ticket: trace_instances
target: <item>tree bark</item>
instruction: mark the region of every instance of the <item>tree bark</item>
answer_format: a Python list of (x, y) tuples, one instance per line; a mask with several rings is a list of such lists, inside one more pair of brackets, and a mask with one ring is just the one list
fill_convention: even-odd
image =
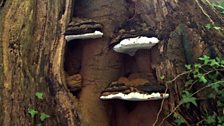
[[(153, 73), (156, 78), (158, 83), (164, 83), (164, 80), (159, 80), (160, 76), (165, 75), (165, 80), (168, 80), (176, 76), (184, 70), (184, 64), (194, 62), (200, 56), (204, 54), (208, 54), (212, 57), (224, 55), (223, 31), (207, 30), (204, 26), (208, 23), (215, 23), (221, 26), (224, 22), (223, 17), (209, 7), (208, 3), (198, 0), (168, 0), (113, 0), (109, 1), (99, 0), (87, 0), (77, 1), (67, 0), (63, 1), (57, 0), (52, 1), (44, 0), (25, 0), (21, 1), (15, 0), (0, 0), (0, 106), (0, 125), (6, 126), (15, 125), (35, 125), (40, 122), (37, 115), (33, 120), (29, 115), (28, 108), (33, 107), (50, 115), (50, 118), (43, 122), (44, 125), (93, 126), (107, 126), (112, 125), (114, 106), (109, 102), (102, 102), (99, 98), (101, 92), (109, 83), (130, 72), (144, 72)], [(104, 36), (100, 39), (76, 41), (81, 49), (79, 56), (80, 71), (75, 71), (83, 76), (81, 91), (73, 93), (69, 90), (66, 83), (67, 72), (65, 68), (67, 67), (65, 62), (73, 62), (65, 53), (69, 45), (64, 38), (64, 33), (73, 16), (92, 19), (102, 24)], [(149, 51), (141, 51), (137, 52), (136, 56), (132, 57), (114, 52), (111, 48), (111, 41), (120, 34), (118, 31), (123, 28), (127, 32), (126, 26), (132, 30), (130, 23), (137, 22), (141, 24), (147, 24), (143, 28), (160, 39), (160, 43), (154, 47)], [(175, 84), (169, 86), (170, 94), (167, 104), (163, 106), (164, 111), (173, 110), (178, 100), (183, 85), (182, 80), (178, 80)], [(44, 92), (44, 100), (40, 101), (34, 96), (37, 91)], [(134, 68), (125, 68), (129, 61), (134, 63), (130, 66)], [(146, 125), (152, 124), (156, 120), (153, 120), (141, 125)], [(143, 34), (142, 31), (137, 30), (136, 34)], [(143, 108), (149, 108), (144, 103)], [(137, 107), (142, 113), (141, 107)], [(141, 60), (147, 62), (142, 64)], [(135, 119), (139, 122), (140, 119)]]

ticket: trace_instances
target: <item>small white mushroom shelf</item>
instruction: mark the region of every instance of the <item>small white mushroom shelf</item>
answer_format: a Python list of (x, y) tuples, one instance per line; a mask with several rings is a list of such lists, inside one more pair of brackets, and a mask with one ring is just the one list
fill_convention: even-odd
[(112, 94), (105, 96), (101, 96), (100, 99), (105, 100), (117, 99), (129, 101), (142, 101), (155, 100), (164, 99), (169, 97), (169, 94), (167, 93), (161, 93), (157, 92), (149, 94), (146, 93), (132, 92), (128, 94), (120, 93)]
[(103, 35), (104, 34), (100, 31), (94, 31), (96, 32), (82, 34), (70, 35), (65, 35), (65, 38), (68, 42), (72, 40), (79, 39), (92, 39), (101, 38)]
[(149, 37), (141, 36), (137, 36), (139, 37), (132, 38), (128, 38), (121, 40), (121, 42), (113, 47), (113, 50), (120, 53), (125, 53), (130, 55), (131, 56), (135, 55), (136, 51), (140, 49), (149, 49), (151, 48), (159, 42), (159, 39), (155, 37)]
[(106, 88), (102, 91), (100, 98), (102, 100), (111, 100), (116, 99), (128, 101), (142, 101), (157, 100), (164, 99), (169, 97), (169, 93), (167, 91), (165, 86), (158, 84), (150, 84), (150, 82), (148, 80), (140, 78), (132, 79), (133, 80), (128, 80), (124, 77), (122, 77), (117, 81), (113, 82)]

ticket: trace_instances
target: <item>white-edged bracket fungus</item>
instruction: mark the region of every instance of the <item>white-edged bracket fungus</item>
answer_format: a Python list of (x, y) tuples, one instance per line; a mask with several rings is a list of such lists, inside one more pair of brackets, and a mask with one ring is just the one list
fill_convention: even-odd
[(99, 31), (96, 31), (92, 33), (79, 34), (75, 35), (65, 35), (65, 38), (68, 42), (72, 40), (79, 39), (92, 39), (101, 38), (103, 35), (103, 33)]
[(166, 90), (165, 86), (159, 85), (152, 85), (148, 84), (140, 85), (136, 87), (133, 87), (127, 86), (124, 84), (119, 84), (115, 82), (115, 83), (110, 84), (102, 93), (100, 97), (101, 100), (108, 100), (117, 99), (129, 101), (144, 101), (155, 100), (164, 99), (169, 97), (169, 94), (166, 92), (164, 91)]
[(112, 94), (105, 96), (101, 96), (100, 99), (105, 100), (113, 99), (117, 99), (131, 101), (144, 101), (153, 100), (157, 100), (167, 98), (169, 97), (169, 94), (165, 93), (161, 93), (157, 92), (158, 93), (145, 94), (137, 92), (132, 92), (128, 94), (121, 93), (113, 94)]
[(129, 56), (133, 56), (137, 50), (142, 49), (149, 49), (155, 45), (159, 42), (159, 39), (155, 37), (149, 37), (141, 36), (137, 36), (139, 37), (132, 38), (128, 38), (124, 39), (118, 44), (113, 47), (113, 50), (120, 53), (125, 53), (131, 55)]

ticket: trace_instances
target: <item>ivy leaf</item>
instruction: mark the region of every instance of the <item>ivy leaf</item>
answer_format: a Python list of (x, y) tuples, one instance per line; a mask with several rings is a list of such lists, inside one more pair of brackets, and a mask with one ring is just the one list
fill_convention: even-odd
[(210, 22), (208, 25), (207, 23), (205, 27), (209, 30), (214, 27), (213, 26)]
[(208, 98), (214, 99), (218, 96), (217, 95), (213, 93), (209, 93), (211, 94), (208, 94)]
[(42, 92), (36, 92), (35, 95), (38, 99), (43, 100), (44, 93)]
[(223, 2), (219, 5), (222, 6), (224, 9), (224, 2)]
[(214, 24), (209, 23), (208, 25), (207, 23), (205, 27), (209, 30), (212, 29), (219, 30), (223, 29), (221, 27), (217, 26)]
[(199, 82), (203, 82), (205, 84), (209, 81), (204, 77), (206, 76), (201, 75), (199, 78)]
[(42, 122), (46, 120), (46, 119), (50, 117), (49, 115), (43, 112), (41, 112), (40, 115), (40, 119)]
[(219, 83), (215, 83), (213, 84), (212, 84), (211, 88), (215, 90), (216, 92), (220, 92), (219, 91), (220, 84)]
[(175, 118), (175, 124), (176, 122), (177, 126), (180, 126), (186, 122), (181, 118), (177, 118), (176, 120)]
[(205, 122), (208, 124), (214, 124), (216, 122), (216, 118), (215, 115), (209, 115), (208, 117), (207, 115)]
[(210, 57), (206, 55), (204, 55), (198, 59), (204, 62), (204, 64), (208, 64), (208, 63), (210, 59)]
[(40, 123), (36, 124), (36, 126), (43, 126), (41, 125), (43, 124)]
[(197, 69), (201, 68), (201, 64), (194, 64), (195, 69)]
[(185, 67), (187, 70), (191, 70), (191, 65), (189, 64), (190, 65), (185, 65)]
[(217, 81), (219, 74), (219, 72), (217, 71), (210, 73), (208, 76), (209, 79), (214, 82), (215, 81)]
[(180, 126), (185, 123), (185, 121), (179, 113), (174, 112), (173, 117), (174, 115), (175, 121), (174, 122), (178, 125), (176, 126)]
[(224, 11), (224, 7), (221, 5), (217, 5), (219, 4), (215, 5), (217, 4), (213, 5), (216, 9), (220, 11)]
[(192, 84), (193, 82), (193, 80), (191, 78), (189, 81), (188, 79), (185, 83), (185, 86), (188, 86)]
[(212, 27), (216, 30), (221, 30), (222, 28), (218, 26), (217, 26)]
[(224, 122), (224, 116), (218, 116), (217, 119), (218, 119), (218, 123), (219, 123), (223, 124)]
[(219, 63), (221, 63), (221, 59), (218, 57), (216, 57), (215, 60)]
[(165, 76), (163, 75), (159, 77), (161, 78), (159, 79), (164, 80)]
[(193, 97), (191, 93), (187, 91), (183, 91), (182, 96), (182, 98), (180, 102), (183, 104), (190, 103), (195, 104), (193, 105), (197, 106), (196, 99), (197, 98)]
[(220, 64), (214, 59), (212, 60), (211, 61), (210, 66), (220, 66)]
[(35, 115), (38, 114), (38, 110), (37, 112), (34, 108), (28, 108), (28, 112), (31, 116), (33, 119)]
[(224, 67), (224, 60), (221, 60), (220, 65), (221, 63), (221, 67)]

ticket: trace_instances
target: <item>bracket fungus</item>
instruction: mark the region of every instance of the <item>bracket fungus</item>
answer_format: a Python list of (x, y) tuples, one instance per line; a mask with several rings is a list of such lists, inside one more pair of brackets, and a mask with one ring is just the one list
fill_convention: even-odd
[(75, 35), (65, 35), (65, 39), (68, 41), (74, 40), (77, 39), (90, 39), (101, 38), (103, 35), (103, 33), (99, 31), (96, 31), (92, 33), (79, 34)]
[(136, 92), (132, 92), (128, 94), (121, 93), (113, 94), (107, 96), (103, 96), (99, 97), (103, 100), (116, 99), (118, 99), (130, 101), (144, 101), (153, 100), (157, 100), (161, 99), (166, 98), (170, 95), (168, 94), (154, 93), (148, 94)]
[(139, 37), (132, 38), (128, 38), (124, 39), (119, 43), (113, 47), (113, 50), (120, 53), (125, 53), (131, 55), (129, 56), (133, 56), (137, 50), (142, 49), (149, 49), (155, 45), (159, 42), (159, 39), (155, 37), (149, 37), (141, 36), (137, 36)]
[[(148, 83), (150, 82), (144, 79), (135, 79), (133, 80), (126, 80), (122, 82), (120, 81), (112, 82), (102, 93), (100, 97), (101, 100), (108, 100), (117, 99), (129, 101), (142, 101), (157, 100), (167, 98), (169, 97), (169, 94), (165, 92), (166, 90), (165, 86), (161, 85), (153, 85)], [(133, 82), (136, 83), (138, 83), (138, 85), (134, 84), (132, 84)], [(123, 78), (122, 80), (124, 80)]]
[(97, 22), (90, 19), (80, 18), (73, 18), (72, 20), (67, 27), (65, 33), (64, 32), (65, 38), (68, 42), (69, 41), (77, 39), (91, 39), (100, 38), (104, 35), (103, 34), (101, 31), (103, 26), (99, 23), (97, 23)]

